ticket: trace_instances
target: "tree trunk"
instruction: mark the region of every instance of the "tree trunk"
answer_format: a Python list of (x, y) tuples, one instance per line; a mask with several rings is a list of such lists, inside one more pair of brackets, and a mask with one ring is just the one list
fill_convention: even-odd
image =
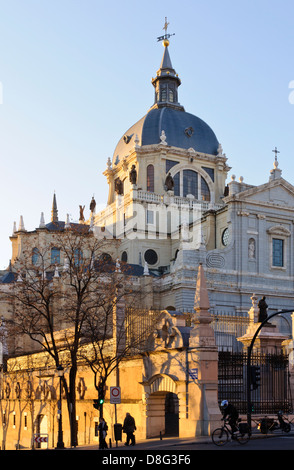
[(76, 447), (78, 444), (77, 434), (76, 411), (76, 381), (77, 369), (76, 365), (73, 365), (70, 370), (69, 379), (69, 397), (68, 406), (70, 426), (71, 443), (71, 447)]

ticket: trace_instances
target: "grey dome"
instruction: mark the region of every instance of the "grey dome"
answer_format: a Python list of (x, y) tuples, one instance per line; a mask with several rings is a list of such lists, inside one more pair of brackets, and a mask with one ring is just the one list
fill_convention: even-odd
[(202, 120), (196, 116), (179, 109), (175, 109), (171, 107), (153, 108), (141, 119), (128, 130), (118, 143), (113, 156), (113, 164), (117, 164), (124, 157), (128, 155), (130, 151), (134, 146), (134, 141), (137, 135), (141, 146), (157, 144), (161, 142), (160, 136), (163, 129), (166, 136), (166, 141), (169, 146), (185, 149), (193, 148), (196, 151), (212, 155), (217, 155), (218, 151), (219, 143), (212, 129)]
[(212, 129), (201, 119), (185, 111), (184, 107), (178, 102), (178, 88), (181, 82), (172, 65), (168, 49), (169, 41), (164, 41), (164, 52), (160, 68), (157, 72), (156, 76), (152, 81), (155, 91), (155, 100), (154, 104), (146, 115), (130, 128), (120, 140), (114, 152), (113, 159), (113, 165), (117, 164), (133, 150), (137, 136), (139, 145), (144, 146), (158, 144), (161, 142), (160, 137), (163, 130), (165, 132), (167, 145), (183, 149), (187, 149), (192, 148), (196, 151), (212, 155), (217, 155), (218, 151), (219, 143)]

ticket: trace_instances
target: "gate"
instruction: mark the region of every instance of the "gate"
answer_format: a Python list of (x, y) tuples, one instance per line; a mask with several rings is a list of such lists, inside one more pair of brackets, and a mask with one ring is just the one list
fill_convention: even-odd
[[(267, 354), (253, 353), (251, 356), (251, 365), (260, 366), (260, 382), (257, 388), (251, 391), (252, 414), (274, 414), (281, 410), (285, 413), (292, 411), (292, 402), (291, 391), (289, 381), (289, 369), (288, 356), (281, 354)], [(241, 414), (247, 414), (247, 352), (234, 353), (229, 351), (220, 351), (219, 355), (218, 372), (219, 376), (218, 385), (218, 394), (219, 404), (224, 398), (233, 403)]]

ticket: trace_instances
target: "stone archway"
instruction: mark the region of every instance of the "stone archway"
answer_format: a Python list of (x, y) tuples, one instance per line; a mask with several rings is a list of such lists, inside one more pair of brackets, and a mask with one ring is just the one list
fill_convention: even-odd
[(147, 418), (147, 425), (146, 434), (147, 438), (157, 437), (161, 434), (179, 436), (179, 398), (177, 392), (177, 384), (175, 380), (167, 375), (161, 374), (152, 377), (145, 386), (147, 398), (146, 406)]

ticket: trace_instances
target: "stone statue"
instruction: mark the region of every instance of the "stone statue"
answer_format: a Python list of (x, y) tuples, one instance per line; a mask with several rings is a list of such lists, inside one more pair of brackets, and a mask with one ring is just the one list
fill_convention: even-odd
[(167, 191), (175, 189), (174, 188), (174, 181), (170, 173), (168, 173), (168, 174), (165, 181), (165, 186)]
[(80, 213), (79, 221), (85, 221), (84, 215), (83, 211), (84, 213), (85, 206), (81, 207), (83, 206), (79, 205)]
[(258, 322), (262, 322), (267, 319), (267, 310), (268, 306), (265, 300), (266, 298), (264, 295), (261, 300), (258, 302), (259, 312)]
[(96, 202), (93, 196), (90, 204), (90, 210), (93, 214), (94, 213), (96, 206)]
[(248, 255), (249, 259), (255, 259), (255, 240), (251, 238), (249, 241), (248, 250)]
[(129, 177), (130, 181), (132, 184), (136, 184), (137, 180), (137, 173), (135, 165), (132, 165), (131, 172), (130, 170)]
[(119, 179), (121, 178), (117, 178), (115, 181), (115, 192), (119, 195), (123, 195), (123, 182)]

